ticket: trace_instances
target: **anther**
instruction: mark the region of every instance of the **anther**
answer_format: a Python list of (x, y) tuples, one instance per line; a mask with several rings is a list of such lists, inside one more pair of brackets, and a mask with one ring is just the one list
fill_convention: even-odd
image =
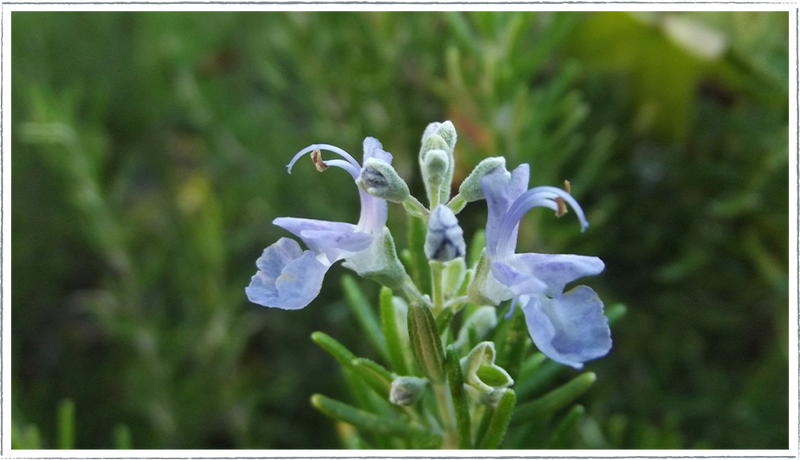
[[(568, 209), (562, 197), (557, 197), (553, 200), (555, 200), (558, 206), (558, 210), (556, 212), (556, 217), (560, 217), (567, 213)], [(569, 194), (570, 192), (570, 182), (565, 179), (564, 184), (565, 191)]]
[(325, 171), (329, 166), (323, 161), (321, 157), (321, 153), (320, 149), (314, 149), (310, 154), (312, 161), (319, 172)]

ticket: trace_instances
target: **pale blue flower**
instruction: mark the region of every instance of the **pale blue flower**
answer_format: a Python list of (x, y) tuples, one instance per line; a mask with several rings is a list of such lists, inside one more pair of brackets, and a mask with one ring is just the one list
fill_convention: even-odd
[[(299, 309), (305, 307), (319, 294), (325, 273), (333, 263), (367, 250), (377, 237), (383, 235), (387, 216), (387, 201), (369, 195), (359, 187), (361, 206), (360, 218), (357, 224), (288, 217), (277, 218), (272, 222), (297, 236), (310, 248), (303, 251), (297, 241), (284, 237), (266, 249), (256, 263), (259, 270), (252, 278), (250, 284), (245, 290), (250, 301), (263, 306), (287, 309)], [(297, 153), (287, 166), (289, 172), (296, 161), (305, 154), (321, 150), (331, 151), (345, 158), (323, 161), (318, 158), (314, 161), (320, 169), (335, 166), (346, 170), (356, 180), (361, 172), (361, 165), (346, 151), (328, 144), (313, 144)], [(383, 150), (381, 143), (376, 138), (368, 137), (363, 141), (364, 159), (374, 158), (391, 163), (392, 155)]]
[(603, 304), (593, 290), (586, 286), (580, 286), (565, 293), (564, 289), (567, 284), (579, 278), (600, 273), (605, 265), (599, 258), (579, 255), (515, 254), (519, 221), (530, 210), (536, 207), (545, 207), (557, 212), (564, 203), (569, 204), (579, 219), (583, 231), (589, 225), (580, 206), (569, 193), (556, 187), (544, 186), (528, 189), (529, 167), (524, 163), (511, 173), (501, 167), (481, 179), (481, 185), (489, 209), (486, 230), (486, 258), (490, 268), (485, 278), (480, 281), (480, 292), (486, 299), (496, 302), (513, 299), (512, 311), (518, 302), (525, 315), (530, 335), (540, 351), (555, 361), (578, 368), (586, 361), (606, 355), (611, 347), (610, 329), (603, 313)]

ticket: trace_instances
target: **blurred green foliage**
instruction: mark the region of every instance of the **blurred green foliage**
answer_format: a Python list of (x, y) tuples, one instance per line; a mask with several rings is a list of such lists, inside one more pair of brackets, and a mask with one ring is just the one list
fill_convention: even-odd
[[(243, 293), (261, 250), (285, 234), (270, 222), (279, 215), (356, 221), (358, 196), (345, 174), (318, 176), (309, 163), (287, 174), (284, 166), (293, 153), (312, 142), (330, 142), (358, 155), (363, 136), (376, 136), (395, 157), (396, 168), (420, 197), (415, 155), (423, 128), (431, 121), (452, 119), (459, 131), (457, 183), (483, 156), (504, 155), (512, 166), (529, 161), (533, 185), (557, 185), (567, 177), (593, 225), (585, 234), (545, 213), (531, 213), (521, 227), (520, 249), (598, 255), (607, 263), (607, 271), (589, 282), (609, 304), (624, 301), (629, 313), (615, 328), (612, 354), (587, 366), (598, 378), (580, 404), (561, 411), (552, 443), (534, 425), (518, 436), (522, 447), (645, 448), (788, 448), (788, 14), (784, 12), (668, 13), (320, 13), (12, 12), (12, 394), (15, 447), (59, 447), (58, 415), (63, 398), (74, 400), (74, 446), (80, 448), (338, 448), (336, 429), (308, 404), (312, 392), (348, 399), (336, 365), (307, 336), (317, 329), (337, 338), (357, 355), (372, 358), (336, 282), (327, 282), (315, 304), (293, 313), (249, 305)], [(468, 236), (486, 219), (480, 202), (459, 215)], [(405, 227), (399, 208), (391, 208), (389, 225), (399, 240)], [(552, 381), (568, 382), (576, 373), (563, 367), (550, 373)], [(719, 39), (723, 45), (714, 53), (694, 46)], [(377, 299), (377, 285), (361, 283), (372, 299)], [(330, 281), (347, 272), (338, 266), (327, 275)]]

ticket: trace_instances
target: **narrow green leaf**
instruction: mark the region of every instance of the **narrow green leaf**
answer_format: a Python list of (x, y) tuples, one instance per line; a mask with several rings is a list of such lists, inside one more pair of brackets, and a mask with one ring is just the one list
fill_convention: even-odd
[(130, 429), (127, 425), (123, 424), (119, 424), (115, 427), (114, 434), (114, 441), (115, 449), (128, 450), (133, 448), (132, 443), (132, 437)]
[(548, 429), (551, 425), (552, 420), (552, 416), (549, 416), (520, 424), (515, 424), (512, 415), (512, 420), (509, 426), (507, 436), (504, 440), (504, 446), (508, 448), (542, 449), (546, 448), (550, 433)]
[(11, 427), (10, 431), (11, 435), (11, 449), (25, 449), (27, 445), (27, 429), (23, 429), (17, 422), (11, 419)]
[[(660, 441), (660, 431), (653, 425), (647, 424), (637, 429), (633, 435), (632, 433), (633, 438), (631, 441), (632, 445), (641, 446), (657, 446)], [(595, 434), (596, 438), (591, 440), (598, 446), (602, 446), (599, 448), (607, 448), (607, 443), (599, 430)]]
[(520, 308), (517, 308), (509, 322), (509, 327), (505, 335), (505, 340), (498, 349), (497, 364), (508, 372), (512, 379), (517, 379), (522, 363), (524, 357), (531, 344), (525, 318)]
[[(386, 399), (382, 398), (373, 391), (360, 376), (358, 376), (352, 368), (343, 369), (343, 375), (356, 403), (355, 405), (361, 409), (384, 417), (395, 417), (395, 411)], [(389, 441), (383, 439), (381, 448), (388, 446), (384, 441)]]
[(26, 438), (28, 449), (43, 449), (41, 434), (38, 428), (35, 424), (29, 424), (27, 428)]
[(353, 372), (359, 377), (382, 398), (388, 400), (392, 382), (392, 377), (390, 372), (375, 362), (365, 358), (356, 358), (351, 363)]
[(421, 427), (404, 423), (397, 420), (383, 417), (356, 408), (352, 406), (330, 398), (320, 394), (314, 394), (311, 398), (311, 404), (322, 413), (336, 420), (340, 420), (348, 423), (361, 430), (378, 434), (410, 438), (427, 435)]
[(408, 241), (411, 258), (411, 275), (414, 282), (423, 294), (431, 294), (432, 290), (431, 281), (431, 272), (428, 260), (424, 252), (424, 247), (427, 231), (427, 227), (424, 221), (417, 217), (408, 215)]
[(352, 425), (342, 422), (337, 422), (335, 425), (336, 431), (340, 441), (344, 449), (362, 449), (367, 444), (361, 437), (358, 431)]
[(576, 377), (564, 385), (535, 400), (520, 406), (517, 411), (514, 421), (516, 423), (541, 417), (554, 412), (562, 408), (567, 406), (589, 389), (596, 379), (596, 375), (592, 372), (586, 372)]
[(524, 380), (518, 382), (515, 388), (521, 400), (522, 399), (544, 390), (547, 385), (555, 380), (559, 374), (566, 370), (565, 366), (545, 358), (543, 363), (528, 377)]
[(477, 447), (483, 444), (483, 440), (485, 436), (488, 431), (494, 412), (494, 408), (486, 405), (479, 406), (484, 409), (481, 417), (481, 421), (476, 432), (474, 443)]
[(408, 318), (408, 325), (411, 347), (417, 363), (423, 374), (432, 382), (441, 382), (445, 379), (443, 352), (440, 336), (433, 317), (428, 307), (413, 302), (409, 305)]
[(630, 423), (629, 415), (619, 413), (610, 415), (606, 421), (604, 429), (607, 433), (608, 444), (613, 448), (621, 448), (625, 436), (628, 431)]
[(342, 283), (346, 296), (353, 311), (359, 323), (370, 341), (377, 350), (381, 357), (389, 362), (389, 355), (387, 350), (386, 341), (384, 337), (378, 320), (371, 305), (367, 300), (353, 277), (347, 275), (342, 277)]
[(451, 394), (455, 411), (458, 435), (458, 444), (460, 449), (472, 449), (471, 430), (471, 422), (470, 418), (469, 405), (464, 387), (464, 381), (461, 369), (460, 360), (455, 346), (451, 344), (446, 349), (445, 363), (448, 377)]
[(74, 449), (75, 435), (75, 405), (73, 400), (69, 399), (65, 399), (60, 402), (57, 418), (58, 444), (58, 449)]
[(350, 368), (352, 361), (358, 358), (342, 344), (323, 332), (318, 331), (311, 334), (312, 341), (314, 341), (330, 354), (341, 364), (346, 368)]
[[(312, 339), (330, 354), (347, 370), (349, 370), (362, 381), (376, 392), (384, 399), (388, 400), (388, 392), (391, 385), (392, 376), (390, 372), (378, 364), (368, 359), (357, 357), (339, 342), (324, 333), (317, 331), (312, 334)], [(352, 388), (358, 397), (359, 388)]]
[[(520, 382), (525, 380), (542, 364), (547, 360), (546, 356), (540, 352), (536, 352), (529, 356), (523, 363), (519, 372), (517, 381)], [(517, 385), (517, 391), (519, 394), (519, 388)]]
[(500, 400), (497, 406), (494, 410), (487, 430), (483, 438), (479, 448), (484, 449), (495, 449), (499, 447), (504, 437), (514, 410), (516, 398), (514, 391), (512, 389), (508, 389)]
[(38, 428), (35, 424), (29, 424), (23, 427), (19, 427), (12, 419), (11, 424), (11, 449), (42, 449), (41, 439), (41, 435)]
[(446, 307), (438, 314), (435, 320), (436, 326), (439, 331), (444, 331), (450, 324), (455, 314), (452, 308)]
[(562, 419), (554, 429), (547, 447), (548, 449), (559, 448), (565, 448), (569, 446), (566, 443), (573, 429), (585, 414), (585, 408), (581, 405), (575, 405), (570, 410)]
[(393, 300), (393, 294), (392, 290), (386, 287), (381, 287), (379, 300), (383, 332), (386, 342), (391, 365), (395, 372), (399, 375), (410, 375), (409, 369), (406, 362), (406, 358), (400, 337), (398, 328)]

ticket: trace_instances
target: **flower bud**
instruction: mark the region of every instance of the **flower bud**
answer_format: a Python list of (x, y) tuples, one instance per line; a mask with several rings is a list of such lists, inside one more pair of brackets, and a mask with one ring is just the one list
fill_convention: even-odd
[(436, 130), (440, 127), (442, 123), (440, 122), (433, 122), (429, 124), (428, 124), (426, 128), (423, 133), (422, 139), (421, 140), (421, 144), (424, 145), (427, 139), (436, 132)]
[[(435, 190), (439, 190), (446, 182), (448, 170), (450, 166), (450, 158), (445, 150), (435, 149), (427, 152), (421, 165), (423, 178), (427, 189)], [(449, 190), (449, 183), (447, 185)]]
[(449, 146), (443, 138), (437, 134), (432, 134), (426, 138), (423, 142), (420, 153), (420, 160), (423, 161), (427, 153), (432, 150), (441, 150), (447, 152), (450, 150)]
[(453, 124), (451, 121), (448, 120), (444, 122), (436, 129), (435, 134), (439, 135), (445, 140), (449, 147), (451, 154), (454, 149), (457, 139), (457, 133)]
[(365, 162), (356, 183), (369, 194), (378, 198), (397, 203), (403, 203), (409, 196), (409, 189), (404, 180), (400, 177), (392, 166), (385, 161), (373, 158), (369, 158)]
[(452, 122), (448, 120), (442, 123), (438, 122), (430, 123), (425, 130), (422, 138), (423, 152), (431, 148), (441, 148), (439, 147), (430, 147), (426, 150), (426, 141), (429, 141), (432, 137), (437, 136), (443, 140), (444, 140), (447, 146), (446, 150), (448, 150), (451, 154), (454, 149), (457, 139), (457, 134), (454, 126)]
[(466, 247), (463, 235), (463, 231), (459, 225), (456, 217), (452, 210), (446, 206), (439, 204), (431, 213), (428, 223), (428, 230), (424, 248), (426, 256), (428, 259), (446, 262), (462, 256), (466, 253)]
[(459, 195), (467, 202), (477, 201), (484, 198), (481, 186), (481, 178), (487, 174), (498, 168), (505, 168), (506, 161), (504, 157), (490, 157), (483, 160), (477, 165), (466, 179), (462, 183), (459, 189)]
[(423, 134), (419, 159), (427, 194), (432, 207), (439, 203), (448, 202), (450, 195), (450, 184), (452, 180), (455, 165), (453, 152), (457, 138), (456, 130), (450, 120), (443, 123), (430, 123)]
[(391, 403), (398, 405), (412, 405), (418, 401), (423, 395), (427, 384), (427, 380), (416, 377), (406, 376), (395, 377), (391, 385), (389, 399)]

